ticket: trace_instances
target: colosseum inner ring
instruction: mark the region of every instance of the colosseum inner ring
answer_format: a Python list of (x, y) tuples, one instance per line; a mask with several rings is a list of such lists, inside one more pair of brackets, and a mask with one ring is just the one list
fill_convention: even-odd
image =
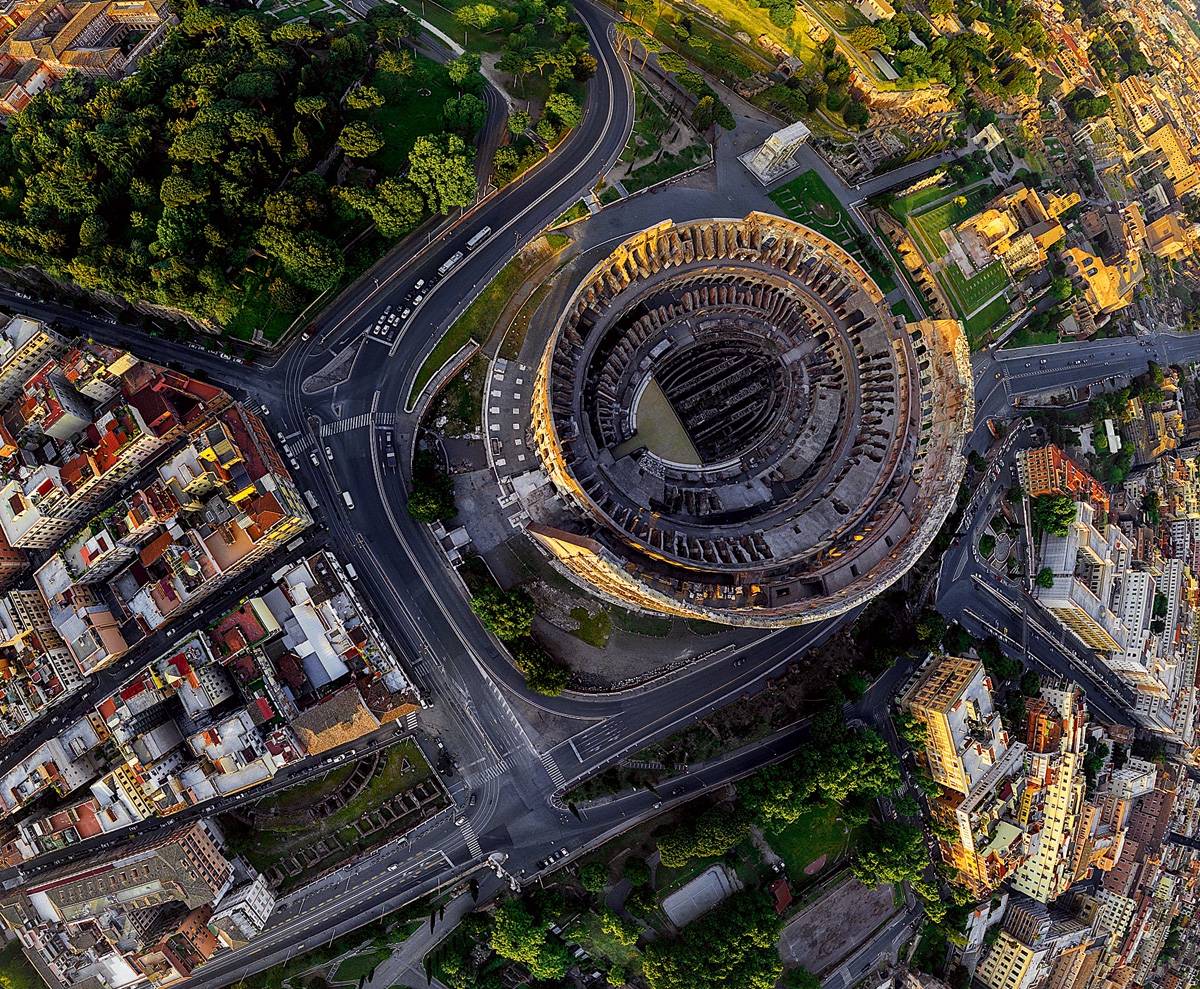
[(538, 370), (533, 399), (533, 434), (545, 474), (558, 498), (523, 498), (532, 520), (526, 529), (575, 580), (624, 605), (736, 624), (771, 625), (815, 621), (849, 610), (880, 592), (916, 561), (951, 510), (963, 469), (963, 443), (972, 426), (973, 402), (968, 346), (957, 322), (894, 319), (876, 285), (851, 256), (819, 233), (777, 216), (753, 212), (747, 218), (659, 224), (628, 239), (583, 279), (555, 327)]

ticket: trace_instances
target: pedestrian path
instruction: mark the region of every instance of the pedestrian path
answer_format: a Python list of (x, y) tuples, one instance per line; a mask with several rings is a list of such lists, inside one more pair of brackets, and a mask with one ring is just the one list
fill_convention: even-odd
[(512, 765), (508, 759), (504, 758), (498, 763), (492, 764), (476, 774), (471, 774), (466, 777), (466, 781), (469, 787), (474, 789), (489, 781), (500, 777), (506, 774), (512, 769)]
[(465, 837), (468, 850), (474, 858), (482, 858), (482, 849), (477, 836), (470, 821), (467, 821), (460, 827)]
[(555, 786), (559, 788), (565, 788), (567, 780), (559, 768), (551, 753), (547, 752), (541, 755), (541, 760)]
[(384, 426), (395, 426), (398, 417), (393, 411), (384, 413), (365, 413), (343, 420), (321, 426), (321, 436), (335, 435), (371, 425)]

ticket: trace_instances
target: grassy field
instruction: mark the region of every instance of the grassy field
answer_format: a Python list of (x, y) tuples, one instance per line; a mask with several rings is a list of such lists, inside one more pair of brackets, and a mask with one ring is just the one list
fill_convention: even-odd
[(612, 622), (606, 608), (600, 607), (594, 615), (589, 612), (587, 608), (579, 606), (571, 609), (570, 614), (572, 619), (578, 623), (578, 628), (570, 633), (575, 637), (598, 648), (604, 648), (607, 644), (612, 627)]
[(334, 976), (336, 981), (357, 983), (374, 970), (378, 964), (390, 957), (391, 950), (381, 949), (368, 954), (352, 956), (339, 963)]
[(622, 182), (627, 191), (631, 193), (666, 180), (689, 170), (707, 161), (710, 155), (707, 144), (694, 144), (683, 148), (678, 154), (665, 154), (658, 160), (634, 169)]
[(964, 327), (973, 346), (989, 329), (1002, 321), (1010, 312), (1009, 304), (1003, 296), (998, 296), (990, 304), (968, 319), (964, 321)]
[[(923, 250), (928, 249), (927, 258), (932, 259), (945, 254), (945, 247), (939, 235), (944, 228), (958, 224), (978, 212), (982, 206), (994, 197), (994, 188), (990, 182), (984, 182), (959, 193), (951, 199), (923, 212), (908, 214), (908, 223), (917, 236), (918, 243)], [(967, 200), (963, 206), (955, 202), (959, 197)]]
[(945, 197), (954, 195), (954, 191), (934, 185), (906, 196), (896, 198), (891, 209), (894, 215), (901, 218), (914, 212), (929, 204)]
[(857, 247), (856, 238), (862, 231), (842, 207), (832, 191), (815, 170), (809, 170), (770, 194), (770, 198), (788, 217), (817, 231), (839, 245), (854, 257), (871, 275), (882, 293), (887, 294), (897, 287), (891, 270), (876, 267), (868, 263)]
[(973, 312), (991, 300), (1006, 287), (1008, 282), (1007, 274), (1000, 262), (994, 262), (970, 278), (965, 278), (957, 265), (947, 264), (941, 272), (943, 282), (957, 301), (962, 304), (962, 316)]
[(524, 282), (539, 265), (565, 247), (571, 240), (564, 235), (550, 234), (535, 241), (509, 262), (482, 291), (441, 338), (424, 362), (415, 379), (407, 401), (411, 405), (440, 368), (472, 338), (481, 343), (486, 343), (506, 302), (514, 296)]
[[(778, 834), (766, 836), (771, 847), (785, 861), (789, 878), (794, 886), (813, 880), (830, 870), (844, 854), (855, 836), (854, 828), (847, 833), (844, 824), (838, 820), (842, 809), (831, 801), (805, 815)], [(823, 855), (827, 858), (821, 870), (808, 877), (804, 869)]]
[(904, 300), (899, 301), (891, 304), (890, 308), (895, 315), (902, 316), (910, 322), (917, 320), (908, 302)]
[(582, 199), (581, 199), (556, 219), (554, 225), (561, 225), (569, 223), (589, 215), (590, 211)]
[[(443, 129), (442, 109), (447, 99), (458, 96), (458, 89), (452, 84), (444, 67), (418, 53), (416, 57), (417, 70), (386, 104), (376, 109), (373, 118), (369, 111), (359, 111), (357, 117), (374, 122), (385, 142), (384, 146), (365, 163), (382, 177), (393, 176), (405, 166), (409, 154), (417, 138)], [(388, 94), (387, 84), (376, 71), (366, 83)], [(419, 90), (429, 90), (431, 95), (422, 96)]]

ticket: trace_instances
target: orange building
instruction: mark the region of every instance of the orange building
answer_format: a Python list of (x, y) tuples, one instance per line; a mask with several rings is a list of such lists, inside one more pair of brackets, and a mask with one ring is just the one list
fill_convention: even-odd
[(1060, 448), (1052, 444), (1043, 448), (1018, 452), (1016, 460), (1019, 483), (1028, 496), (1032, 498), (1046, 495), (1071, 497), (1075, 500), (1086, 499), (1097, 509), (1109, 510), (1109, 497), (1103, 486), (1086, 471), (1074, 463)]

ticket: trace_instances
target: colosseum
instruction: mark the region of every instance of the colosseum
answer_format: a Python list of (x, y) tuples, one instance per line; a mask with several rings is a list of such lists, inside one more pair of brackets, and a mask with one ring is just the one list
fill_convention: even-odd
[(955, 502), (974, 410), (968, 346), (959, 324), (951, 319), (910, 323), (891, 315), (882, 294), (863, 268), (835, 243), (806, 227), (773, 215), (754, 212), (745, 218), (662, 223), (630, 237), (583, 279), (555, 326), (538, 369), (532, 404), (532, 429), (550, 497), (521, 497), (532, 520), (525, 529), (574, 581), (624, 606), (732, 624), (763, 626), (807, 623), (838, 615), (874, 597), (902, 575), (929, 545)]

